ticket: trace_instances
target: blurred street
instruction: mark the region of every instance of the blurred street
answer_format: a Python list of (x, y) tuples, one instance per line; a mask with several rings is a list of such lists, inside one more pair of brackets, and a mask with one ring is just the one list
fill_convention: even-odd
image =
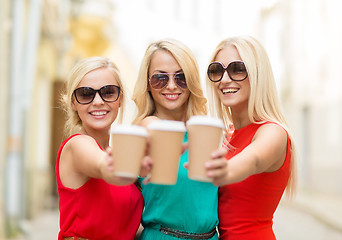
[[(274, 221), (274, 229), (277, 239), (278, 240), (304, 240), (308, 239), (313, 240), (342, 240), (342, 205), (340, 200), (329, 198), (325, 196), (321, 196), (299, 193), (294, 201), (291, 201), (283, 199), (278, 209), (275, 214)], [(26, 224), (26, 229), (28, 233), (26, 237), (22, 236), (15, 240), (50, 240), (57, 239), (58, 229), (58, 210), (49, 210), (36, 219)]]

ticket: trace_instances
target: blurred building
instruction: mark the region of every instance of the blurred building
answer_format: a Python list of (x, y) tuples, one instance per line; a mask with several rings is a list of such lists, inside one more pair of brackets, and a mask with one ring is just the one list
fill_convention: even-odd
[(300, 191), (317, 192), (342, 199), (342, 188), (339, 184), (342, 177), (342, 107), (342, 85), (340, 80), (342, 60), (342, 17), (334, 0), (264, 0), (260, 1), (204, 0), (133, 0), (127, 1), (113, 0), (1, 0), (0, 5), (0, 77), (2, 85), (0, 89), (1, 126), (0, 143), (0, 239), (9, 239), (27, 231), (27, 221), (38, 216), (45, 208), (58, 208), (55, 180), (55, 160), (59, 146), (64, 138), (63, 133), (64, 114), (58, 103), (60, 94), (63, 89), (66, 74), (74, 63), (81, 58), (97, 55), (108, 56), (116, 62), (131, 90), (133, 89), (139, 65), (147, 45), (152, 41), (162, 38), (171, 37), (181, 40), (191, 48), (198, 59), (202, 78), (211, 53), (220, 40), (233, 35), (251, 34), (262, 42), (270, 56), (282, 102), (297, 145)]
[(10, 24), (10, 1), (0, 1), (0, 27), (1, 31), (0, 38), (0, 82), (2, 86), (0, 89), (0, 108), (3, 112), (0, 115), (0, 123), (1, 127), (0, 138), (0, 239), (4, 239), (5, 235), (5, 228), (6, 224), (5, 213), (5, 200), (4, 196), (5, 192), (5, 167), (7, 152), (7, 136), (5, 133), (5, 129), (7, 129), (8, 123), (6, 116), (8, 112), (8, 100), (9, 78), (9, 48), (10, 30), (9, 32)]
[[(58, 208), (57, 195), (55, 179), (55, 161), (58, 149), (63, 139), (64, 114), (59, 103), (60, 94), (63, 90), (66, 75), (76, 61), (82, 58), (93, 56), (104, 56), (113, 57), (117, 54), (114, 36), (115, 32), (111, 18), (113, 11), (113, 6), (110, 1), (54, 0), (5, 0), (0, 2), (1, 30), (0, 40), (1, 60), (1, 106), (2, 112), (0, 122), (2, 126), (0, 141), (1, 145), (0, 178), (0, 239), (14, 238), (20, 234), (29, 234), (28, 220), (34, 218), (48, 208)], [(127, 58), (121, 65), (130, 64)]]

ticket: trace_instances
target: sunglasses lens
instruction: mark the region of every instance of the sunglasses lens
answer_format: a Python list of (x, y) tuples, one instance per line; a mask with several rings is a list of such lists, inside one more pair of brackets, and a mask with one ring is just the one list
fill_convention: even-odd
[(96, 92), (94, 89), (86, 87), (83, 87), (76, 89), (74, 93), (75, 93), (76, 100), (81, 104), (85, 104), (89, 103), (94, 99)]
[(81, 104), (87, 104), (91, 103), (94, 99), (97, 92), (99, 92), (99, 94), (103, 101), (108, 102), (114, 102), (118, 99), (120, 92), (120, 87), (119, 87), (115, 85), (107, 85), (98, 90), (88, 87), (83, 87), (77, 88), (74, 92), (75, 97), (77, 102)]
[(119, 87), (118, 87), (114, 85), (109, 85), (102, 87), (100, 90), (100, 94), (103, 100), (109, 102), (113, 102), (117, 100), (119, 95), (120, 90)]
[(211, 63), (208, 68), (208, 69), (207, 73), (210, 80), (214, 82), (220, 81), (221, 80), (225, 70), (224, 70), (223, 66), (219, 63)]
[(150, 84), (152, 88), (156, 89), (160, 89), (164, 88), (167, 84), (169, 79), (169, 76), (165, 74), (154, 74), (150, 79)]
[(187, 88), (187, 82), (186, 84), (185, 74), (183, 73), (179, 73), (175, 75), (174, 78), (177, 85), (182, 88)]
[(243, 62), (232, 62), (228, 67), (228, 72), (231, 79), (236, 81), (240, 81), (244, 80), (247, 76), (247, 72), (245, 66)]

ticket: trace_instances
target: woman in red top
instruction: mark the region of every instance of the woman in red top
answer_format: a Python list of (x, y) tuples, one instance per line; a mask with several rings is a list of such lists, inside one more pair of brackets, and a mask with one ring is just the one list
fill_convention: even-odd
[(73, 69), (68, 78), (66, 94), (62, 97), (68, 116), (66, 128), (70, 137), (64, 141), (58, 153), (56, 168), (56, 173), (59, 196), (60, 224), (59, 240), (72, 239), (107, 240), (122, 240), (133, 239), (139, 226), (143, 207), (143, 201), (141, 193), (135, 185), (115, 186), (125, 184), (121, 179), (113, 178), (112, 169), (110, 165), (111, 159), (105, 151), (109, 145), (109, 132), (111, 125), (117, 117), (118, 113), (122, 114), (126, 94), (116, 66), (106, 58), (94, 57), (80, 61)]
[[(272, 240), (276, 239), (272, 229), (273, 215), (286, 187), (289, 194), (293, 193), (295, 180), (295, 157), (294, 146), (284, 119), (276, 92), (275, 83), (268, 56), (261, 44), (254, 38), (248, 36), (224, 39), (215, 50), (207, 71), (207, 85), (210, 108), (215, 115), (223, 119), (229, 131), (227, 141), (227, 150), (221, 150), (212, 154), (216, 161), (207, 162), (208, 176), (212, 177), (214, 184), (221, 186), (219, 190), (219, 225), (220, 239), (239, 240)], [(225, 152), (227, 161), (221, 157)]]

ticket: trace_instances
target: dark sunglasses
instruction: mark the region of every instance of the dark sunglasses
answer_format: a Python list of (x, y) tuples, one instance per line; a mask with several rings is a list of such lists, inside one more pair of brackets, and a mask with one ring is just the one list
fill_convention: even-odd
[(223, 64), (220, 62), (214, 62), (210, 63), (208, 67), (207, 74), (209, 78), (212, 82), (217, 82), (221, 80), (222, 80), (225, 71), (227, 71), (228, 75), (232, 81), (242, 81), (246, 79), (248, 75), (244, 62), (240, 61), (235, 61), (230, 63), (229, 64), (226, 68), (225, 68)]
[(106, 85), (96, 90), (90, 87), (82, 87), (75, 89), (73, 93), (77, 102), (80, 104), (88, 104), (92, 102), (94, 99), (97, 92), (100, 96), (103, 101), (108, 102), (114, 102), (118, 100), (120, 92), (120, 87), (115, 85)]
[(169, 75), (173, 75), (174, 80), (177, 85), (182, 88), (185, 89), (187, 88), (187, 85), (184, 73), (159, 73), (151, 76), (151, 77), (149, 80), (151, 87), (155, 89), (161, 89), (165, 87), (168, 84), (170, 77)]

